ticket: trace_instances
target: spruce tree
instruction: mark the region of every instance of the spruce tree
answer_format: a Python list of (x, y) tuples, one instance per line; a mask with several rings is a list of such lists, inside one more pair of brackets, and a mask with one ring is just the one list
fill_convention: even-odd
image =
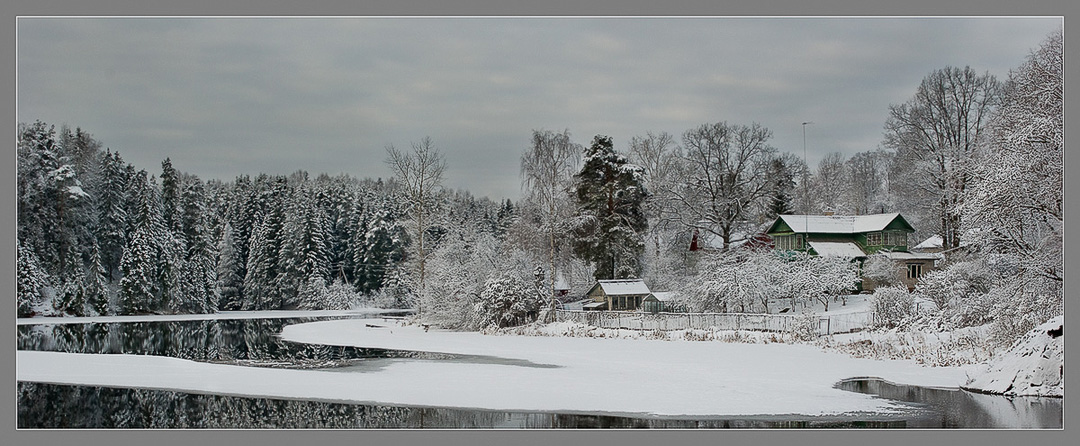
[(162, 247), (162, 230), (160, 208), (158, 207), (156, 195), (151, 183), (147, 180), (145, 171), (141, 171), (134, 176), (132, 195), (138, 203), (134, 220), (135, 229), (126, 247), (121, 260), (120, 269), (122, 276), (119, 285), (119, 314), (139, 314), (161, 309), (161, 272), (160, 268)]
[(118, 276), (120, 261), (129, 234), (127, 230), (129, 216), (124, 206), (125, 194), (128, 188), (128, 179), (119, 153), (107, 151), (101, 162), (101, 181), (98, 195), (98, 222), (97, 239), (99, 243), (101, 264), (105, 271), (107, 280), (112, 283)]
[(217, 276), (217, 284), (220, 295), (218, 307), (220, 310), (231, 311), (240, 310), (242, 306), (241, 293), (243, 285), (242, 271), (231, 224), (226, 224), (218, 247)]
[(96, 243), (92, 245), (89, 267), (85, 278), (86, 304), (89, 314), (96, 315), (105, 315), (109, 313), (109, 295), (107, 283), (107, 275), (101, 261), (100, 250), (100, 246)]
[(35, 254), (20, 241), (17, 247), (17, 317), (30, 317), (42, 303), (42, 288), (46, 287), (45, 275), (39, 266)]
[(648, 225), (643, 209), (643, 204), (648, 194), (643, 184), (643, 169), (628, 162), (627, 158), (615, 151), (610, 137), (597, 135), (586, 152), (581, 171), (575, 175), (577, 208), (574, 220), (574, 252), (580, 258), (592, 263), (595, 268), (594, 276), (597, 280), (636, 277), (641, 273), (641, 257), (644, 251), (643, 235)]
[(314, 194), (309, 185), (305, 184), (298, 189), (290, 203), (283, 225), (280, 254), (281, 268), (276, 284), (283, 298), (283, 305), (294, 308), (302, 284), (318, 279), (324, 282), (329, 274), (329, 261), (325, 243), (326, 215), (317, 205)]

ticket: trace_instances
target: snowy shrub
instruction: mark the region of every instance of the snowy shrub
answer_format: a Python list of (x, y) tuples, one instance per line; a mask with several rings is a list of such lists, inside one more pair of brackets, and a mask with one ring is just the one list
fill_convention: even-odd
[(784, 270), (786, 263), (771, 252), (761, 253), (728, 252), (708, 257), (701, 262), (698, 275), (683, 289), (681, 294), (687, 297), (688, 305), (695, 312), (734, 312), (747, 313), (766, 312), (768, 308), (768, 300), (784, 294), (783, 280), (787, 275)]
[(790, 330), (791, 334), (795, 340), (802, 341), (809, 341), (817, 338), (818, 336), (820, 322), (818, 314), (813, 313), (802, 313), (794, 317), (794, 322)]
[(955, 327), (963, 327), (980, 325), (990, 322), (992, 302), (987, 295), (993, 283), (993, 274), (984, 261), (976, 259), (952, 264), (943, 269), (932, 271), (922, 277), (916, 287), (916, 292), (933, 302), (939, 310), (943, 319)]
[(876, 289), (872, 298), (872, 310), (874, 314), (874, 322), (878, 327), (893, 328), (900, 326), (903, 321), (913, 315), (914, 311), (914, 299), (911, 293), (903, 286), (892, 286)]
[(887, 287), (902, 284), (902, 268), (894, 261), (882, 255), (874, 255), (869, 257), (863, 265), (862, 276), (874, 283), (875, 287)]
[(325, 299), (326, 293), (326, 289), (325, 282), (319, 277), (313, 277), (301, 283), (298, 289), (298, 308), (308, 310), (315, 310), (326, 309)]
[(352, 308), (358, 304), (362, 297), (349, 285), (340, 279), (335, 281), (324, 289), (322, 299), (323, 309), (332, 310), (346, 310)]
[(376, 308), (392, 309), (409, 308), (416, 301), (415, 296), (408, 284), (408, 278), (399, 269), (393, 269), (383, 277), (382, 287), (370, 294), (370, 299)]
[(1033, 280), (1029, 282), (1016, 280), (1004, 283), (990, 290), (988, 301), (994, 302), (989, 314), (993, 317), (990, 340), (997, 346), (1005, 347), (1035, 327), (1063, 313), (1063, 293), (1060, 283), (1042, 280)]
[(533, 321), (543, 303), (535, 288), (513, 273), (501, 273), (486, 281), (477, 306), (478, 313), (482, 318), (479, 322), (482, 327), (494, 326), (500, 328), (519, 325)]

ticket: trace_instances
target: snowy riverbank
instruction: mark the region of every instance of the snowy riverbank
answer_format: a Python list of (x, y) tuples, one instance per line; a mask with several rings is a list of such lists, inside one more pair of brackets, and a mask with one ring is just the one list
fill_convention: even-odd
[(735, 343), (556, 337), (503, 336), (430, 330), (374, 319), (351, 319), (307, 323), (286, 327), (281, 337), (296, 342), (500, 357), (511, 361), (376, 359), (367, 367), (332, 370), (286, 370), (210, 364), (163, 357), (124, 355), (93, 355), (18, 351), (17, 378), (21, 381), (161, 389), (203, 393), (403, 405), (512, 410), (700, 416), (790, 414), (817, 415), (893, 411), (897, 408), (887, 400), (833, 388), (839, 380), (870, 375), (898, 383), (956, 389), (967, 380), (966, 367), (923, 367), (912, 361), (885, 361), (854, 358), (807, 345)]
[(976, 373), (963, 388), (975, 391), (1012, 396), (1042, 396), (1063, 397), (1064, 375), (1063, 367), (1065, 350), (1063, 332), (1064, 316), (1058, 316), (1032, 330), (1016, 341), (1008, 351), (990, 363), (983, 372)]

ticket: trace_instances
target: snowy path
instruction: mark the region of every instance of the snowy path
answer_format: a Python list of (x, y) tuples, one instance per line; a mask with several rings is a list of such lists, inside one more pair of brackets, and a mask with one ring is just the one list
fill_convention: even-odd
[[(554, 367), (531, 367), (519, 365), (410, 360), (377, 360), (384, 366), (350, 371), (283, 370), (209, 364), (163, 357), (120, 355), (92, 355), (18, 351), (17, 379), (23, 381), (182, 390), (192, 392), (384, 404), (473, 408), (514, 411), (548, 411), (699, 416), (789, 414), (821, 415), (889, 411), (892, 405), (886, 400), (831, 388), (840, 379), (871, 375), (898, 383), (956, 388), (966, 380), (963, 368), (924, 368), (910, 361), (880, 361), (857, 359), (804, 345), (766, 344), (547, 337), (487, 336), (477, 333), (427, 332), (415, 327), (401, 327), (378, 320), (351, 319), (308, 323), (286, 327), (282, 338), (299, 342), (491, 356), (517, 359)], [(366, 324), (380, 325), (386, 328), (370, 328)]]

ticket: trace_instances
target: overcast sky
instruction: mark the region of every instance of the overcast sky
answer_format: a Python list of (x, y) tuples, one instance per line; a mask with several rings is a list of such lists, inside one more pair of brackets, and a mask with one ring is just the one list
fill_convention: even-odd
[(1062, 26), (1057, 18), (243, 18), (20, 18), (17, 22), (17, 117), (20, 122), (42, 121), (84, 129), (138, 167), (157, 174), (162, 160), (169, 156), (176, 168), (209, 179), (261, 173), (346, 173), (359, 177), (387, 177), (386, 145), (405, 149), (427, 135), (445, 155), (448, 165), (444, 185), (495, 199), (520, 197), (519, 161), (533, 129), (570, 130), (576, 142), (587, 145), (595, 134), (611, 135), (618, 150), (625, 150), (631, 137), (651, 131), (676, 135), (707, 122), (758, 123), (773, 131), (772, 146), (802, 156), (802, 121), (814, 121), (806, 129), (808, 160), (812, 167), (827, 152), (840, 151), (847, 155), (878, 148), (889, 105), (907, 101), (928, 72), (947, 66), (968, 66), (1004, 79), (1050, 32)]

